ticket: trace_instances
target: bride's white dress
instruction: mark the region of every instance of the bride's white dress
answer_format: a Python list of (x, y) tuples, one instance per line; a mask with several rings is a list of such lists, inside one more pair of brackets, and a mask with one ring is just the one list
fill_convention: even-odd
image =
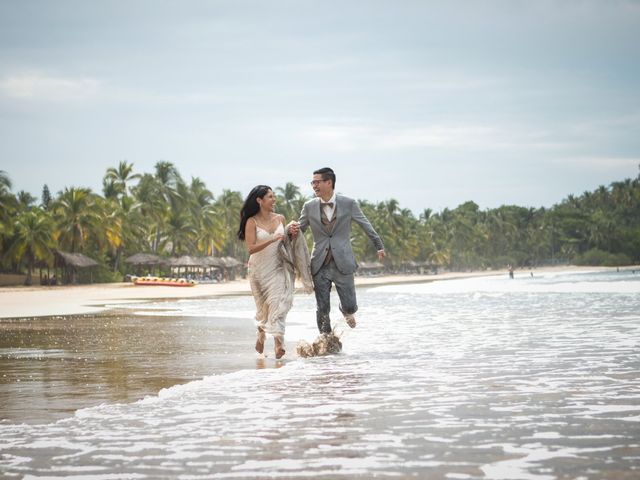
[[(286, 317), (293, 304), (293, 285), (294, 279), (289, 271), (285, 267), (278, 250), (280, 242), (275, 242), (270, 244), (262, 250), (251, 255), (248, 264), (249, 270), (248, 275), (252, 292), (256, 305), (256, 320), (258, 328), (274, 336), (283, 337), (285, 332), (285, 325)], [(272, 234), (257, 225), (257, 243), (262, 242), (285, 232), (283, 224), (279, 224)]]

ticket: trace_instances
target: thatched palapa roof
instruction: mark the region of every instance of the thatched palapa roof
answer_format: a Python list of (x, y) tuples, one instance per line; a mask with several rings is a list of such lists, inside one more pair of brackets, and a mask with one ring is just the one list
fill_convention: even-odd
[(202, 258), (186, 255), (183, 256), (169, 259), (167, 263), (173, 267), (199, 267), (208, 266), (207, 262)]
[(220, 259), (223, 263), (225, 267), (230, 268), (236, 267), (242, 265), (242, 262), (238, 261), (236, 258), (230, 257), (221, 257)]
[(131, 256), (124, 260), (126, 264), (127, 263), (138, 265), (156, 265), (165, 263), (165, 260), (156, 255), (144, 253), (139, 253)]
[(383, 264), (379, 262), (369, 262), (361, 261), (363, 262), (359, 262), (359, 268), (362, 269), (377, 269), (384, 268)]
[(99, 265), (98, 262), (80, 253), (71, 253), (54, 250), (55, 259), (55, 263), (56, 267), (67, 267), (82, 268), (93, 267)]
[(222, 268), (225, 267), (224, 261), (219, 257), (210, 256), (208, 257), (204, 257), (203, 261), (205, 261), (207, 266), (214, 267)]

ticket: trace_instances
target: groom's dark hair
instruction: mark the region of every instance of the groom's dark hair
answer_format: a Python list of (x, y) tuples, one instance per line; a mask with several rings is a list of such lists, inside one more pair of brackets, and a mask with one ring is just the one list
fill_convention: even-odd
[(332, 182), (332, 187), (335, 191), (336, 177), (336, 176), (334, 172), (331, 168), (326, 167), (317, 170), (313, 172), (314, 175), (318, 174), (322, 175), (322, 179), (326, 181), (327, 180), (331, 180)]

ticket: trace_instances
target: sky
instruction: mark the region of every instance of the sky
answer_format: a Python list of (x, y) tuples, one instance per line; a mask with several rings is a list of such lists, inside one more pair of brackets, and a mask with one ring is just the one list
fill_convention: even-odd
[(54, 194), (67, 186), (88, 187), (101, 194), (104, 171), (126, 159), (137, 173), (151, 173), (159, 160), (173, 163), (186, 181), (198, 176), (216, 196), (226, 188), (246, 194), (256, 183), (277, 187), (293, 181), (308, 196), (313, 171), (326, 165), (335, 169), (339, 193), (375, 202), (393, 199), (418, 214), (427, 208), (438, 211), (472, 200), (484, 210), (506, 204), (547, 208), (568, 197), (638, 175), (640, 162), (640, 0), (466, 0), (315, 0), (133, 0), (89, 2), (82, 0), (0, 0), (0, 166), (11, 178), (14, 192), (25, 190), (39, 198), (45, 183)]

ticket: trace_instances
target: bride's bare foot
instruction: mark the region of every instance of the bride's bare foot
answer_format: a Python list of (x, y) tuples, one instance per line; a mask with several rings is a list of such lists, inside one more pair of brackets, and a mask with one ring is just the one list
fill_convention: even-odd
[(255, 346), (255, 350), (259, 353), (262, 354), (264, 350), (265, 336), (266, 338), (265, 332), (259, 329), (257, 333), (257, 337)]
[(283, 349), (283, 344), (282, 340), (276, 337), (274, 338), (275, 354), (275, 358), (278, 359), (285, 355), (286, 352), (284, 348)]

